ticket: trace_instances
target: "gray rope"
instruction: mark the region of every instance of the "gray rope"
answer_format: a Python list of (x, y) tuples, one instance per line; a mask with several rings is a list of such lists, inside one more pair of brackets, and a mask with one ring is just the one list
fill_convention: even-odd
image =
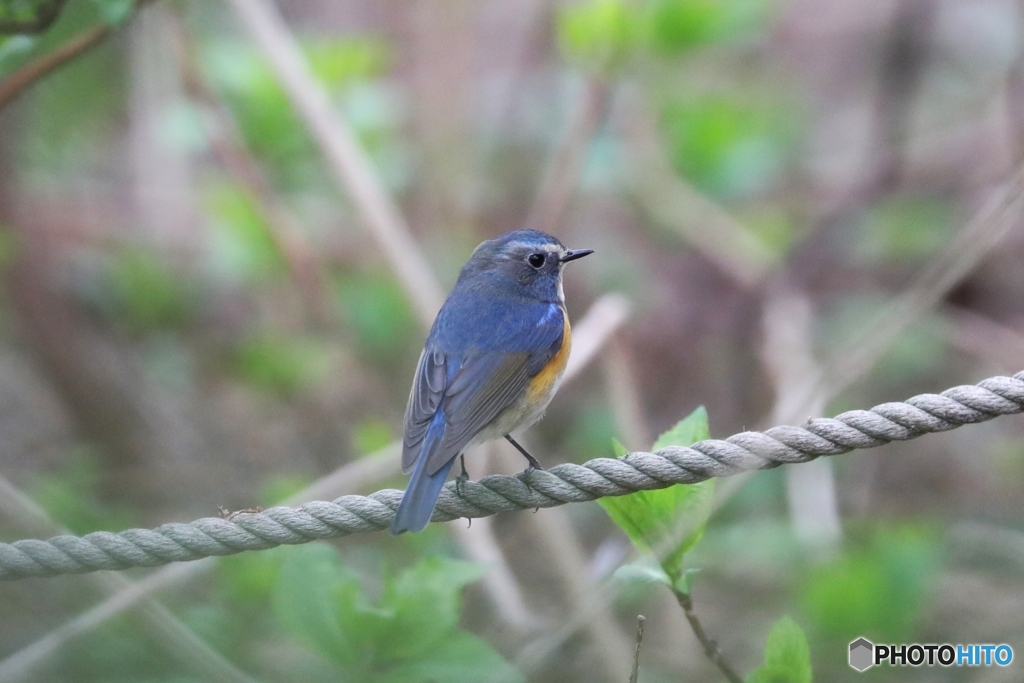
[[(784, 464), (805, 462), (820, 456), (876, 447), (1024, 411), (1024, 375), (1024, 371), (1012, 377), (996, 376), (973, 386), (958, 386), (938, 394), (921, 394), (901, 403), (886, 403), (870, 409), (849, 411), (832, 418), (812, 418), (803, 427), (781, 426), (762, 432), (744, 432), (722, 440), (706, 440), (689, 447), (668, 447), (653, 453), (635, 452), (618, 459), (598, 458), (581, 465), (565, 464), (514, 476), (493, 475), (476, 482), (448, 483), (442, 492), (432, 522), (489, 516), (498, 512), (549, 507), (706, 480)], [(151, 566), (274, 547), (388, 528), (403, 492), (389, 488), (367, 496), (347, 495), (330, 502), (309, 502), (296, 508), (276, 507), (257, 513), (238, 513), (229, 519), (205, 518), (189, 524), (169, 523), (152, 530), (132, 529), (118, 533), (96, 532), (80, 537), (64, 535), (46, 541), (26, 540), (0, 545), (0, 580)]]

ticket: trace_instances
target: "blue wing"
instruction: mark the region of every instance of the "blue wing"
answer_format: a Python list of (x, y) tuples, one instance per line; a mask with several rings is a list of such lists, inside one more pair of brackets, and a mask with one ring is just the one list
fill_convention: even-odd
[(481, 430), (521, 396), (529, 381), (538, 374), (561, 348), (564, 334), (564, 313), (559, 305), (546, 303), (522, 304), (502, 310), (475, 308), (475, 314), (494, 323), (463, 330), (452, 324), (452, 320), (465, 320), (449, 299), (436, 320), (419, 363), (406, 411), (402, 466), (412, 476), (392, 527), (392, 532), (422, 529), (428, 523), (441, 488), (455, 459)]

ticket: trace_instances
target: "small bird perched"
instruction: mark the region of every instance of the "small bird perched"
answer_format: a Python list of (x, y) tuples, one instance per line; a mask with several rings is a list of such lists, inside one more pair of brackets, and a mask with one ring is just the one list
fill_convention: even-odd
[(571, 337), (562, 284), (563, 264), (590, 254), (593, 250), (568, 250), (558, 239), (537, 230), (518, 230), (480, 244), (462, 269), (455, 285), (433, 323), (419, 361), (405, 415), (402, 467), (411, 477), (390, 529), (393, 534), (421, 530), (429, 523), (443, 485), (456, 458), (470, 446), (504, 436), (529, 460), (531, 470), (542, 466), (510, 436), (511, 431), (531, 425), (542, 417), (559, 385), (571, 350)]

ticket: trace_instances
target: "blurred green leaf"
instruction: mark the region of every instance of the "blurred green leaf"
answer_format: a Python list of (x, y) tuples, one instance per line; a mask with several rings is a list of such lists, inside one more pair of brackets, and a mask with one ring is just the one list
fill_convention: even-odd
[[(662, 567), (674, 584), (683, 576), (683, 557), (699, 540), (710, 512), (714, 481), (710, 480), (693, 485), (678, 485), (656, 491), (641, 491), (625, 496), (599, 499), (599, 503), (620, 528), (624, 531), (638, 549), (658, 555)], [(653, 451), (672, 445), (687, 446), (710, 437), (706, 410), (701, 407), (656, 440)]]
[(213, 222), (214, 246), (213, 266), (231, 277), (237, 277), (266, 280), (268, 275), (282, 276), (286, 268), (284, 258), (253, 198), (235, 185), (221, 182), (212, 182), (205, 187), (204, 198), (206, 209)]
[(30, 52), (34, 47), (37, 41), (35, 37), (23, 35), (17, 35), (0, 38), (0, 72), (5, 68), (5, 62), (15, 59)]
[(803, 607), (819, 631), (839, 641), (848, 642), (859, 635), (887, 642), (908, 642), (913, 639), (915, 626), (924, 605), (924, 601), (940, 563), (940, 544), (930, 530), (912, 526), (880, 531), (865, 545), (849, 550), (829, 564), (815, 569), (804, 584)]
[(133, 331), (142, 332), (156, 329), (175, 328), (187, 323), (192, 317), (192, 299), (182, 284), (182, 279), (174, 273), (152, 252), (140, 249), (126, 249), (117, 255), (110, 273), (110, 282), (115, 298), (115, 312)]
[(119, 24), (129, 16), (133, 10), (135, 5), (135, 0), (93, 0), (104, 20), (111, 25)]
[(319, 341), (271, 334), (257, 334), (241, 343), (234, 352), (233, 364), (240, 377), (258, 387), (286, 395), (314, 386), (324, 379), (329, 368), (327, 350)]
[(391, 428), (386, 421), (379, 419), (368, 419), (359, 422), (355, 427), (352, 438), (353, 451), (358, 454), (369, 454), (389, 444), (392, 440)]
[(904, 197), (886, 201), (867, 213), (860, 230), (854, 232), (857, 239), (853, 246), (858, 257), (872, 263), (906, 260), (917, 262), (934, 256), (952, 238), (953, 228), (949, 206), (941, 200), (927, 197)]
[(703, 190), (722, 197), (742, 196), (764, 191), (771, 185), (781, 168), (786, 145), (791, 135), (792, 111), (784, 117), (774, 108), (733, 97), (715, 96), (667, 103), (662, 112), (662, 128), (667, 139), (670, 157), (677, 169)]
[(386, 583), (380, 604), (395, 616), (380, 644), (380, 657), (386, 661), (420, 657), (451, 635), (457, 624), (461, 606), (460, 595), (462, 588), (480, 578), (485, 570), (480, 565), (438, 556), (424, 558)]
[(788, 616), (783, 616), (775, 625), (769, 635), (765, 646), (764, 665), (758, 668), (747, 677), (746, 683), (811, 683), (812, 677), (809, 648), (805, 634), (798, 624)]
[(673, 581), (659, 565), (650, 563), (646, 556), (634, 562), (621, 566), (614, 571), (613, 578), (629, 582), (650, 583), (657, 583), (672, 587)]
[(674, 582), (673, 586), (677, 591), (688, 595), (691, 591), (693, 582), (696, 576), (700, 572), (700, 568), (686, 568), (681, 577)]
[(636, 46), (639, 26), (639, 16), (632, 3), (622, 0), (588, 0), (584, 3), (560, 8), (557, 17), (557, 26), (559, 46), (567, 60), (587, 69), (603, 71), (617, 67), (631, 55)]
[(355, 573), (341, 566), (336, 552), (324, 543), (299, 548), (290, 549), (273, 592), (274, 613), (288, 632), (299, 641), (343, 667), (349, 679), (426, 683), (430, 681), (520, 681), (524, 678), (484, 641), (458, 629), (461, 590), (483, 574), (482, 566), (438, 556), (427, 557), (396, 575), (386, 577), (379, 602), (374, 606), (366, 597)]
[(361, 353), (379, 360), (392, 360), (396, 354), (406, 347), (408, 340), (415, 337), (416, 324), (405, 293), (391, 274), (383, 271), (363, 271), (345, 274), (338, 282), (338, 290), (343, 319), (355, 332)]
[(488, 644), (470, 633), (459, 631), (450, 634), (414, 661), (396, 666), (374, 680), (390, 683), (426, 683), (442, 681), (446, 683), (476, 683), (480, 681), (491, 683), (518, 683), (525, 680), (524, 676), (505, 660)]
[(341, 565), (336, 552), (331, 546), (320, 542), (291, 549), (283, 563), (278, 580), (271, 595), (274, 615), (289, 634), (303, 644), (347, 668), (359, 671), (373, 642), (390, 615), (375, 609), (367, 602), (356, 575)]
[(295, 474), (278, 474), (269, 478), (261, 488), (261, 499), (275, 505), (305, 489), (311, 483), (308, 478)]
[(701, 405), (689, 415), (659, 437), (652, 446), (652, 450), (656, 451), (671, 446), (690, 446), (696, 442), (709, 439), (710, 437), (707, 410)]
[(665, 54), (675, 55), (702, 44), (711, 43), (743, 31), (748, 31), (763, 25), (769, 5), (769, 0), (657, 0), (649, 4), (648, 22), (651, 44), (655, 51)]
[(288, 551), (287, 549), (272, 549), (256, 553), (243, 553), (222, 558), (216, 565), (218, 592), (240, 605), (257, 606), (269, 604), (273, 589), (277, 585), (282, 565)]
[[(325, 183), (320, 157), (303, 124), (297, 117), (275, 74), (248, 44), (217, 41), (207, 46), (202, 63), (210, 80), (226, 95), (244, 138), (251, 149), (264, 160), (276, 184), (284, 188), (308, 191)], [(353, 84), (385, 74), (393, 61), (391, 48), (383, 39), (367, 37), (306, 41), (303, 46), (315, 75), (333, 92), (343, 91)], [(391, 120), (368, 122), (362, 119), (356, 126), (364, 145), (369, 142), (367, 131), (391, 126)]]
[[(606, 453), (609, 443), (614, 441), (614, 419), (606, 405), (591, 398), (584, 397), (570, 417), (571, 421), (570, 427), (564, 434), (567, 443), (566, 450), (584, 456), (595, 453)], [(615, 453), (617, 458), (620, 453)]]
[(99, 460), (89, 450), (79, 449), (69, 453), (59, 468), (53, 472), (47, 472), (37, 475), (28, 488), (31, 498), (47, 511), (52, 518), (75, 534), (84, 534), (100, 530), (122, 529), (131, 527), (132, 519), (125, 509), (121, 509), (102, 501), (99, 491), (103, 478), (103, 469)]
[[(17, 27), (31, 33), (40, 33), (52, 26), (52, 22), (60, 15), (67, 0), (4, 0), (0, 5), (0, 20), (11, 23), (10, 29), (15, 29), (14, 22), (22, 25)], [(24, 24), (34, 24), (42, 21), (44, 25), (28, 26)], [(48, 27), (45, 22), (50, 22)]]

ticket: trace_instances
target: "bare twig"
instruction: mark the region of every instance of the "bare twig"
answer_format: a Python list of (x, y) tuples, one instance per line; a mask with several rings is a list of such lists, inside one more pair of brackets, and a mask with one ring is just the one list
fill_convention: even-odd
[(595, 657), (599, 658), (605, 671), (616, 671), (629, 658), (630, 648), (629, 637), (619, 625), (609, 602), (603, 599), (601, 585), (588, 573), (588, 556), (572, 524), (567, 511), (563, 509), (551, 509), (554, 514), (536, 515), (525, 515), (522, 522), (528, 526), (531, 537), (537, 539), (546, 552), (548, 560), (556, 570), (561, 584), (568, 596), (567, 603), (574, 606), (592, 603), (588, 612), (589, 618), (580, 623), (581, 630), (588, 634), (596, 648)]
[(614, 420), (623, 443), (634, 447), (653, 443), (644, 415), (640, 391), (627, 344), (620, 338), (614, 338), (609, 342), (603, 355), (603, 364), (606, 392)]
[(632, 668), (629, 683), (637, 683), (639, 670), (640, 656), (646, 618), (642, 615), (638, 615), (637, 622), (636, 643), (634, 652)]
[[(0, 82), (0, 109), (6, 106), (32, 84), (99, 44), (111, 34), (113, 29), (109, 24), (103, 24), (83, 32), (63, 45), (18, 68)], [(135, 11), (153, 0), (137, 0), (135, 6)]]
[(277, 249), (284, 260), (293, 283), (302, 296), (309, 311), (322, 325), (330, 325), (334, 320), (323, 265), (305, 235), (298, 218), (279, 197), (267, 178), (259, 162), (249, 150), (229, 109), (203, 78), (196, 64), (195, 48), (179, 20), (178, 57), (185, 91), (197, 106), (206, 130), (211, 152), (217, 161), (253, 199), (262, 214)]
[(609, 85), (602, 80), (592, 77), (586, 83), (573, 112), (565, 135), (561, 141), (551, 161), (535, 202), (525, 223), (527, 227), (551, 233), (556, 231), (569, 204), (585, 161), (589, 145), (600, 123), (609, 98)]
[[(182, 662), (195, 670), (205, 678), (234, 683), (255, 683), (253, 679), (219, 653), (178, 619), (171, 611), (154, 599), (142, 598), (141, 604), (144, 621), (148, 628), (159, 636), (157, 640)], [(50, 518), (46, 511), (4, 478), (0, 476), (0, 511), (40, 534), (69, 533)], [(43, 638), (0, 664), (0, 681), (18, 681), (35, 666), (38, 652), (45, 657), (50, 651), (50, 643), (62, 641), (68, 633), (84, 627), (88, 628), (93, 622), (88, 619), (70, 621)], [(105, 594), (112, 596), (120, 595), (137, 585), (122, 575), (110, 573), (101, 573), (89, 576), (87, 580)]]
[(950, 342), (964, 351), (978, 356), (997, 368), (1010, 367), (1024, 358), (1024, 330), (1016, 329), (966, 309), (951, 308), (944, 310), (945, 318), (941, 331)]
[(822, 365), (825, 373), (819, 376), (812, 393), (824, 391), (831, 397), (841, 393), (877, 362), (900, 334), (938, 304), (946, 294), (962, 280), (1015, 228), (1019, 228), (1024, 204), (1024, 166), (1018, 168), (1010, 179), (995, 190), (971, 220), (919, 274), (904, 293), (865, 328), (865, 333), (854, 337)]
[(642, 208), (658, 221), (678, 231), (685, 240), (739, 284), (746, 287), (754, 287), (779, 266), (779, 257), (759, 238), (716, 203), (706, 197), (678, 176), (665, 159), (651, 115), (639, 100), (639, 95), (620, 98), (629, 105), (621, 119), (622, 136), (634, 171), (627, 175), (633, 192)]
[(708, 635), (696, 614), (694, 610), (692, 600), (689, 594), (679, 591), (673, 587), (672, 591), (683, 611), (695, 635), (702, 645), (705, 653), (731, 683), (743, 683), (742, 678), (736, 673), (725, 659), (715, 640)]
[(429, 326), (445, 296), (426, 260), (417, 246), (398, 208), (386, 192), (369, 159), (346, 120), (333, 108), (323, 87), (314, 77), (295, 39), (270, 0), (229, 0), (238, 16), (278, 76), (281, 85), (316, 142), (337, 181), (356, 206), (362, 218), (412, 300), (417, 314), (424, 326)]
[(102, 25), (83, 32), (60, 47), (15, 70), (0, 83), (0, 108), (6, 106), (32, 84), (100, 43), (111, 33), (109, 25)]
[[(807, 382), (812, 380), (821, 372), (813, 353), (813, 313), (811, 297), (779, 277), (767, 290), (762, 316), (763, 343), (762, 360), (775, 386), (775, 402), (770, 420), (770, 424), (798, 424), (811, 415), (823, 413), (826, 402), (820, 394), (813, 405), (806, 405)], [(841, 529), (832, 464), (824, 459), (800, 468), (790, 468), (785, 472), (790, 518), (797, 536), (802, 542), (816, 549), (825, 550), (835, 546), (841, 540)]]

